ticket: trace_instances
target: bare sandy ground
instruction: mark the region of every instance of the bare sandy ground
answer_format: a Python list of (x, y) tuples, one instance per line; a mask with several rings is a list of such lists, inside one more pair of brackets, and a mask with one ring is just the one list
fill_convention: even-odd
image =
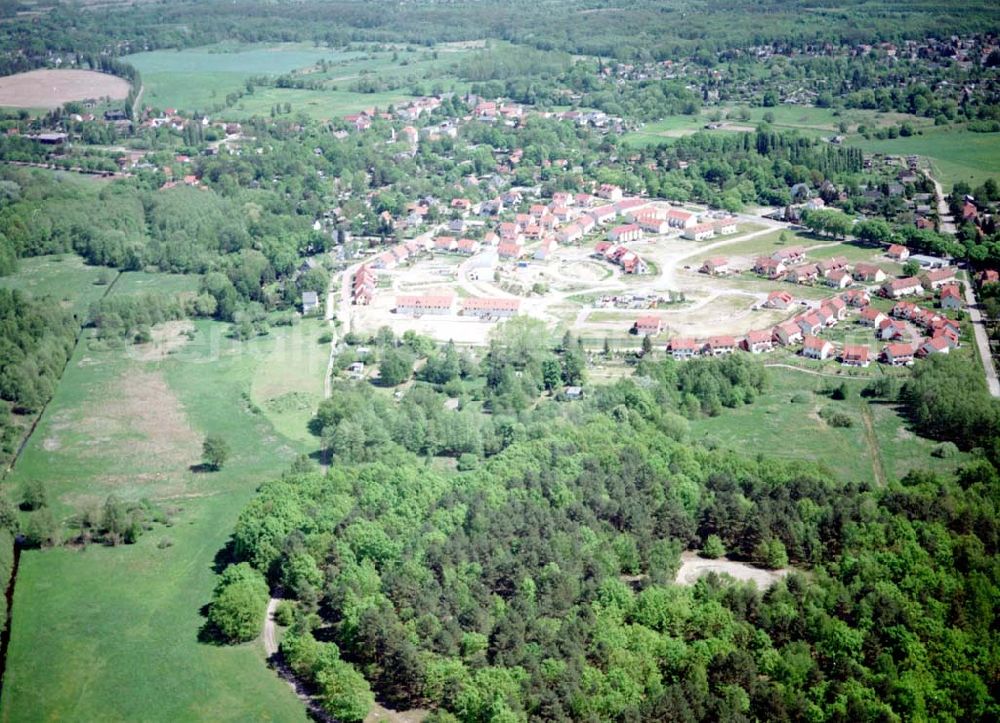
[(0, 77), (0, 106), (26, 108), (56, 108), (69, 101), (101, 98), (124, 99), (128, 94), (130, 87), (128, 81), (105, 73), (81, 70), (40, 69), (8, 76)]
[(787, 575), (790, 569), (772, 570), (757, 568), (747, 564), (722, 558), (713, 560), (701, 558), (695, 552), (684, 552), (681, 556), (682, 565), (677, 574), (675, 582), (682, 585), (692, 585), (702, 576), (710, 572), (714, 572), (720, 574), (725, 573), (740, 581), (751, 581), (761, 590), (766, 589)]

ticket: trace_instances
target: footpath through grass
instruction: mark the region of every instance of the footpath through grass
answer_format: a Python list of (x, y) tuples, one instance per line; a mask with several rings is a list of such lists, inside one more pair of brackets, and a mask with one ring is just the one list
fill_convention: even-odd
[[(119, 351), (101, 351), (83, 342), (8, 485), (16, 488), (25, 478), (40, 477), (49, 481), (57, 517), (66, 518), (82, 506), (103, 500), (111, 490), (125, 500), (146, 496), (172, 517), (171, 526), (157, 525), (133, 546), (68, 548), (24, 552), (15, 594), (12, 634), (0, 710), (3, 720), (158, 720), (305, 720), (304, 710), (288, 686), (264, 665), (260, 641), (236, 647), (221, 647), (198, 642), (202, 607), (210, 600), (216, 555), (225, 545), (236, 518), (258, 484), (284, 469), (297, 452), (248, 401), (251, 379), (271, 354), (276, 340), (266, 337), (242, 345), (222, 336), (223, 325), (199, 321), (195, 340), (161, 361), (143, 361)], [(231, 458), (220, 473), (201, 473), (190, 469), (199, 462), (201, 440), (208, 431), (223, 435), (232, 448)]]

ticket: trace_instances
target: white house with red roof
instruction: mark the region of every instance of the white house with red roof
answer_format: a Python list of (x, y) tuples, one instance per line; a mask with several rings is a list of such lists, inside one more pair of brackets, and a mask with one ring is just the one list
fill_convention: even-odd
[(904, 366), (911, 365), (914, 360), (914, 350), (912, 344), (906, 343), (893, 343), (884, 347), (881, 353), (881, 360), (892, 366)]
[(943, 286), (956, 283), (956, 267), (944, 267), (925, 272), (922, 276), (925, 285), (931, 290), (935, 290)]
[(729, 261), (726, 257), (720, 256), (716, 256), (705, 260), (700, 269), (701, 272), (711, 275), (725, 275), (730, 273), (731, 269), (729, 265)]
[(787, 267), (784, 261), (766, 257), (760, 257), (755, 260), (753, 269), (755, 273), (765, 276), (771, 279), (776, 279), (781, 277), (787, 272)]
[(794, 297), (788, 291), (772, 291), (769, 294), (764, 306), (771, 308), (782, 310), (789, 308), (794, 302)]
[(887, 277), (884, 270), (874, 264), (861, 262), (855, 265), (854, 272), (855, 279), (861, 282), (880, 283), (884, 281)]
[(835, 351), (833, 345), (830, 341), (811, 335), (804, 335), (803, 344), (802, 355), (808, 358), (819, 360), (825, 360), (831, 357)]
[(418, 315), (428, 314), (435, 315), (446, 315), (453, 314), (455, 298), (453, 294), (429, 294), (427, 295), (413, 295), (397, 296), (395, 302), (395, 310), (397, 314)]
[(733, 217), (723, 219), (713, 222), (713, 228), (716, 235), (729, 235), (737, 232), (737, 220)]
[(771, 351), (774, 347), (773, 332), (768, 330), (751, 330), (742, 341), (741, 346), (750, 353), (757, 354)]
[(457, 246), (457, 239), (452, 236), (440, 236), (434, 239), (434, 244), (435, 250), (445, 252), (450, 252), (455, 250)]
[(599, 185), (596, 195), (604, 199), (614, 202), (622, 200), (623, 196), (622, 189), (616, 185), (607, 183)]
[(902, 262), (908, 259), (910, 255), (909, 249), (905, 246), (898, 244), (891, 244), (888, 248), (886, 255), (895, 261)]
[(814, 312), (810, 312), (794, 319), (795, 322), (799, 327), (804, 335), (814, 335), (819, 333), (823, 327), (823, 322), (820, 316)]
[(501, 241), (497, 248), (498, 256), (504, 259), (510, 259), (515, 260), (521, 258), (524, 252), (523, 246), (519, 243), (512, 241)]
[(773, 337), (776, 341), (784, 346), (788, 346), (802, 340), (804, 335), (801, 328), (795, 321), (791, 320), (782, 323), (776, 326), (773, 331)]
[(737, 347), (737, 343), (735, 338), (731, 336), (716, 336), (708, 339), (704, 345), (703, 349), (703, 353), (709, 356), (720, 356), (733, 353)]
[(711, 239), (715, 233), (713, 224), (709, 223), (699, 223), (686, 227), (682, 233), (682, 237), (686, 239), (699, 241)]
[(462, 315), (483, 318), (508, 318), (517, 314), (520, 306), (520, 299), (514, 298), (467, 298), (462, 301)]
[(915, 277), (905, 277), (888, 281), (882, 284), (881, 289), (882, 294), (888, 298), (899, 298), (909, 295), (918, 295), (923, 294), (924, 289), (921, 280)]
[(819, 261), (817, 265), (821, 274), (825, 277), (828, 277), (832, 272), (847, 269), (848, 265), (846, 257), (842, 256), (839, 256)]
[(700, 347), (694, 340), (687, 338), (675, 338), (670, 341), (667, 348), (674, 360), (683, 360), (691, 358), (698, 355)]
[(906, 323), (895, 319), (887, 318), (878, 323), (878, 338), (885, 340), (905, 339), (908, 335), (908, 329)]
[(642, 336), (648, 335), (653, 336), (660, 334), (663, 330), (663, 325), (662, 320), (658, 317), (650, 315), (640, 317), (634, 322), (633, 329), (636, 334)]
[(614, 227), (609, 231), (607, 236), (608, 240), (617, 243), (625, 243), (641, 239), (643, 233), (641, 227), (636, 224), (625, 224)]
[(850, 307), (861, 308), (870, 304), (870, 297), (867, 291), (863, 289), (851, 289), (842, 295), (845, 301)]
[(816, 281), (819, 277), (819, 270), (816, 264), (809, 263), (796, 266), (788, 269), (785, 279), (791, 283), (802, 284)]
[(882, 311), (872, 306), (867, 306), (860, 311), (859, 318), (859, 323), (868, 327), (878, 328), (879, 324), (884, 320), (888, 318)]
[(870, 348), (866, 345), (859, 345), (845, 344), (841, 356), (841, 362), (843, 366), (868, 367), (870, 363)]
[(613, 205), (605, 205), (590, 210), (588, 213), (598, 224), (606, 224), (614, 221), (617, 216), (617, 213)]
[(850, 286), (853, 282), (853, 277), (850, 271), (846, 269), (837, 269), (826, 274), (825, 281), (826, 285), (836, 289), (843, 290)]
[(560, 243), (566, 244), (573, 243), (582, 239), (584, 232), (582, 228), (577, 223), (573, 223), (561, 228), (557, 233), (557, 237)]
[(666, 215), (669, 227), (684, 229), (688, 228), (697, 224), (697, 216), (693, 213), (677, 209), (669, 209)]
[(787, 264), (793, 264), (801, 262), (805, 257), (805, 249), (800, 246), (795, 246), (777, 250), (772, 253), (771, 258), (777, 260), (783, 261)]

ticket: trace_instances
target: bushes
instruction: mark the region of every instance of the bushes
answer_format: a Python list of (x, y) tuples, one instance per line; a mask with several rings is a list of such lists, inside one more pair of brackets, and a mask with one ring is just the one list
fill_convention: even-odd
[(352, 665), (340, 659), (339, 650), (335, 643), (318, 643), (310, 632), (292, 628), (286, 635), (281, 644), (280, 650), (296, 676), (318, 688), (320, 701), (324, 709), (338, 720), (347, 721), (362, 721), (374, 704), (374, 697), (367, 681)]
[(232, 643), (244, 642), (254, 639), (261, 631), (269, 598), (269, 590), (263, 576), (247, 563), (240, 563), (226, 568), (216, 589), (211, 603), (208, 621), (221, 638)]
[(841, 428), (849, 428), (853, 426), (853, 419), (846, 414), (836, 409), (833, 405), (829, 405), (820, 410), (819, 415), (826, 423), (832, 427)]

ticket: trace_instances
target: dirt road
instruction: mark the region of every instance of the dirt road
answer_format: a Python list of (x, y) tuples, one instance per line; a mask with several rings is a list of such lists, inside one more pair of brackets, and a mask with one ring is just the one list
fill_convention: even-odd
[(1000, 398), (1000, 380), (992, 360), (988, 336), (985, 325), (985, 321), (979, 307), (972, 286), (971, 278), (964, 286), (964, 295), (973, 329), (976, 344), (985, 372), (988, 389), (993, 397)]

